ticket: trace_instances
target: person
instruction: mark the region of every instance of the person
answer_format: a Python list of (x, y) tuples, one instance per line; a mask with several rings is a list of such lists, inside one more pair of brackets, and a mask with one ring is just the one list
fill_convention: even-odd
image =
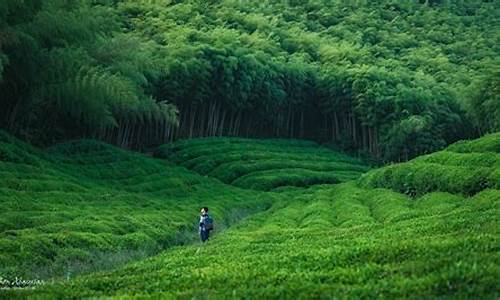
[(212, 219), (208, 214), (208, 207), (202, 207), (201, 210), (201, 214), (199, 224), (199, 232), (202, 243), (203, 242), (207, 241), (209, 238), (210, 231), (213, 230), (213, 223)]

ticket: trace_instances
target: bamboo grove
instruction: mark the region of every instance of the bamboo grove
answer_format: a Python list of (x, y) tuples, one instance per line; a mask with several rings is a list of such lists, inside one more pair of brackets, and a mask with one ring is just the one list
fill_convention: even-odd
[(101, 139), (124, 147), (142, 149), (176, 139), (209, 136), (278, 137), (311, 139), (350, 151), (369, 154), (384, 160), (400, 161), (442, 148), (457, 140), (500, 130), (500, 103), (498, 88), (500, 84), (498, 16), (500, 5), (497, 1), (435, 1), (225, 0), (154, 1), (150, 0), (40, 0), (32, 1), (0, 0), (0, 126), (39, 144), (48, 144), (58, 140), (86, 137)]

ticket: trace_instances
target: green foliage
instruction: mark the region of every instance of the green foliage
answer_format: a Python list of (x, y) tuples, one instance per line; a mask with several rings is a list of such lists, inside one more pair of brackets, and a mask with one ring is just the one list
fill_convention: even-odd
[(90, 140), (79, 140), (57, 145), (43, 151), (21, 142), (0, 130), (0, 240), (1, 264), (0, 273), (4, 278), (16, 276), (27, 277), (36, 276), (42, 278), (63, 276), (113, 267), (131, 260), (143, 258), (158, 252), (167, 247), (191, 242), (194, 238), (197, 224), (196, 213), (201, 205), (208, 205), (217, 221), (218, 231), (236, 222), (239, 218), (268, 207), (275, 196), (251, 192), (224, 185), (213, 179), (205, 178), (164, 161), (125, 151), (101, 142)]
[(24, 291), (25, 295), (57, 297), (138, 297), (269, 298), (319, 298), (332, 296), (350, 298), (410, 298), (414, 297), (435, 298), (466, 298), (470, 297), (495, 298), (500, 292), (496, 283), (498, 253), (497, 222), (499, 190), (486, 190), (470, 198), (440, 193), (434, 193), (412, 200), (398, 193), (383, 189), (361, 189), (351, 182), (333, 186), (315, 187), (285, 200), (275, 202), (271, 208), (248, 219), (203, 245), (191, 245), (172, 248), (148, 260), (136, 262), (115, 270), (81, 277), (71, 280), (43, 286), (35, 291)]
[(481, 134), (487, 133), (491, 133), (500, 131), (500, 74), (498, 71), (485, 78), (481, 78), (481, 81), (474, 88), (471, 96), (468, 100), (468, 111), (476, 127)]
[(20, 134), (36, 142), (48, 143), (55, 139), (100, 135), (103, 139), (104, 131), (138, 124), (151, 126), (177, 123), (177, 109), (162, 99), (154, 99), (147, 90), (153, 80), (159, 76), (160, 70), (155, 64), (154, 45), (134, 36), (127, 36), (118, 33), (123, 22), (112, 7), (95, 4), (94, 1), (77, 1), (45, 0), (36, 5), (25, 2), (6, 1), (7, 15), (0, 54), (0, 72), (4, 77), (0, 85), (2, 109), (0, 126)]
[(307, 141), (270, 139), (262, 140), (235, 138), (204, 138), (184, 140), (160, 146), (156, 152), (157, 157), (167, 158), (176, 163), (180, 164), (201, 174), (215, 177), (223, 182), (240, 187), (266, 191), (285, 186), (305, 187), (317, 184), (328, 183), (337, 183), (357, 178), (363, 172), (369, 170), (361, 161), (340, 153)]
[(498, 171), (500, 167), (500, 156), (499, 149), (500, 134), (491, 134), (482, 138), (471, 141), (460, 141), (450, 146), (443, 151), (422, 156), (405, 163), (395, 164), (371, 171), (363, 175), (359, 180), (362, 186), (379, 187), (389, 188), (413, 196), (436, 191), (447, 192), (455, 194), (473, 195), (487, 188), (499, 189), (500, 185), (500, 179)]
[[(358, 180), (335, 184), (321, 184), (325, 178), (336, 182), (358, 177), (367, 168), (358, 160), (307, 141), (259, 140), (236, 138), (216, 138), (187, 140), (161, 146), (156, 153), (210, 176), (202, 176), (166, 161), (123, 150), (95, 140), (74, 140), (42, 150), (23, 143), (0, 130), (0, 274), (4, 279), (16, 276), (54, 279), (35, 289), (0, 289), (0, 297), (83, 298), (115, 297), (174, 298), (322, 298), (334, 296), (349, 298), (498, 298), (498, 204), (500, 200), (498, 181), (498, 133), (476, 140), (456, 143), (443, 151), (423, 156), (406, 163), (372, 170)], [(196, 211), (207, 204), (216, 222), (216, 232), (207, 244), (194, 243), (196, 231)], [(232, 178), (223, 172), (227, 166), (228, 173), (244, 171), (229, 185), (211, 177)], [(208, 161), (228, 157), (227, 161), (203, 164), (202, 156)], [(491, 170), (497, 181), (483, 179)], [(411, 189), (410, 195), (397, 192), (403, 188)], [(278, 186), (276, 190), (264, 192), (247, 188), (268, 190)], [(245, 185), (246, 190), (231, 185)]]
[(450, 151), (462, 153), (468, 153), (475, 152), (488, 154), (487, 153), (500, 153), (500, 133), (496, 133), (487, 135), (481, 138), (469, 141), (459, 141), (451, 145), (447, 149)]
[(379, 160), (402, 161), (441, 149), (454, 141), (498, 131), (498, 75), (496, 71), (499, 37), (495, 24), (500, 7), (496, 1), (408, 1), (401, 3), (391, 0), (350, 2), (322, 0), (298, 1), (255, 0), (245, 1), (162, 1), (140, 0), (106, 1), (66, 1), (60, 0), (4, 1), (0, 9), (0, 86), (1, 98), (0, 126), (34, 141), (47, 144), (70, 138), (93, 137), (124, 147), (147, 149), (174, 139), (211, 136), (280, 137), (306, 138), (324, 142), (332, 142), (345, 150), (373, 155)]

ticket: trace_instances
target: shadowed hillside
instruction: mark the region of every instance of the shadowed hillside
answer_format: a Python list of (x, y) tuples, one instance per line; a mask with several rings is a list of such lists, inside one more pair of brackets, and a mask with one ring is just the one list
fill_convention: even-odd
[(338, 183), (357, 178), (362, 173), (370, 169), (364, 164), (355, 158), (331, 150), (309, 141), (272, 139), (264, 140), (233, 138), (206, 138), (181, 141), (175, 143), (162, 146), (157, 150), (157, 156), (164, 158), (193, 170), (203, 175), (214, 177), (226, 183), (240, 187), (261, 190), (269, 190), (282, 187), (305, 187), (317, 184)]

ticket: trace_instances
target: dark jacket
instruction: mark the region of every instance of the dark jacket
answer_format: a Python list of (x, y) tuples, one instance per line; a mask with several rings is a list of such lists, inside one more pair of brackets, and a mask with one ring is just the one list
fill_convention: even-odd
[(208, 213), (205, 213), (200, 216), (199, 227), (200, 230), (205, 230), (205, 220), (208, 216)]

